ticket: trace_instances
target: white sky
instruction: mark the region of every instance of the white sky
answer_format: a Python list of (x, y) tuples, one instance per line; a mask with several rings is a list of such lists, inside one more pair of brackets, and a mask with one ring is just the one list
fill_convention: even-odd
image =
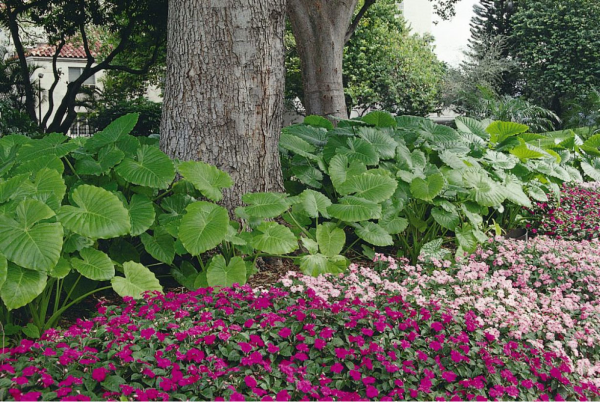
[(448, 21), (442, 21), (434, 14), (433, 21), (440, 21), (432, 26), (432, 33), (435, 38), (435, 51), (439, 59), (446, 62), (451, 65), (457, 66), (462, 59), (462, 51), (467, 49), (468, 40), (470, 36), (470, 28), (469, 24), (473, 13), (473, 5), (478, 3), (478, 0), (460, 0), (456, 6), (456, 16)]

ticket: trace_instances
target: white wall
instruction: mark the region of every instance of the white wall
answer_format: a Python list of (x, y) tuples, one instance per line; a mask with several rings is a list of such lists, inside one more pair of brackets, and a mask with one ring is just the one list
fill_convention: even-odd
[[(41, 114), (43, 119), (49, 108), (48, 96), (48, 92), (54, 81), (54, 77), (52, 69), (52, 58), (28, 57), (28, 64), (34, 64), (40, 67), (35, 70), (31, 80), (36, 82), (34, 84), (36, 96), (39, 94), (39, 85), (41, 85), (42, 93)], [(57, 61), (57, 67), (62, 73), (60, 77), (59, 82), (53, 93), (54, 106), (55, 111), (58, 105), (65, 95), (67, 91), (68, 73), (69, 67), (84, 67), (87, 61), (82, 59), (59, 58)], [(104, 72), (102, 71), (96, 73), (96, 86), (101, 89)], [(39, 119), (39, 105), (36, 109), (36, 113)], [(80, 108), (77, 112), (85, 112), (85, 108)], [(44, 75), (40, 80), (38, 76), (41, 73)], [(53, 113), (48, 121), (52, 121), (54, 114)]]

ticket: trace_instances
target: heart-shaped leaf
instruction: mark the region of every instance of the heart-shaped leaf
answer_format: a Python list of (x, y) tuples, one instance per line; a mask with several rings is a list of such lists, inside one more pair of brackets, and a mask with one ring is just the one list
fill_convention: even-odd
[(82, 275), (93, 280), (100, 281), (109, 280), (114, 277), (115, 273), (114, 265), (110, 258), (104, 252), (91, 248), (87, 248), (80, 251), (80, 255), (83, 259), (73, 258), (71, 260), (71, 265)]
[(432, 201), (436, 196), (440, 194), (444, 187), (445, 183), (443, 176), (439, 173), (436, 173), (424, 179), (418, 177), (413, 179), (410, 185), (410, 189), (413, 197), (426, 201)]
[(378, 246), (389, 246), (393, 244), (393, 239), (389, 233), (385, 229), (379, 225), (373, 222), (364, 222), (355, 225), (355, 232), (358, 237), (373, 245)]
[(131, 236), (137, 236), (149, 229), (155, 221), (155, 211), (153, 203), (146, 196), (139, 194), (132, 195), (132, 197), (128, 207), (131, 224)]
[(162, 288), (159, 282), (151, 271), (141, 264), (130, 261), (124, 263), (123, 266), (125, 277), (116, 276), (111, 279), (112, 286), (116, 293), (123, 297), (128, 296), (138, 299), (142, 298), (143, 293), (147, 291), (157, 291), (162, 292)]
[(233, 186), (233, 181), (228, 174), (211, 165), (198, 161), (187, 161), (178, 165), (177, 170), (184, 178), (193, 184), (195, 188), (201, 192), (206, 198), (216, 202), (220, 201), (223, 197), (221, 190)]
[(62, 206), (58, 215), (59, 219), (64, 226), (70, 230), (83, 236), (95, 239), (101, 238), (104, 239), (122, 236), (129, 233), (131, 228), (129, 213), (117, 196), (108, 191), (101, 188), (89, 185), (81, 185), (74, 190), (72, 194), (73, 202), (78, 206)]
[(175, 171), (173, 163), (167, 155), (154, 146), (145, 145), (138, 149), (135, 158), (126, 158), (115, 168), (115, 172), (125, 180), (133, 184), (155, 188), (164, 189), (168, 188), (175, 176)]
[(321, 253), (329, 257), (331, 257), (340, 254), (346, 242), (346, 236), (344, 231), (336, 226), (334, 222), (327, 222), (317, 226), (316, 237)]
[(251, 217), (258, 218), (273, 218), (278, 216), (285, 212), (289, 207), (286, 194), (267, 192), (259, 192), (255, 193), (247, 193), (242, 196), (242, 201), (249, 205), (238, 209), (242, 212)]
[(29, 199), (21, 202), (17, 207), (15, 219), (5, 215), (0, 215), (0, 249), (9, 260), (23, 267), (39, 271), (47, 272), (58, 263), (63, 242), (63, 227), (58, 223), (38, 223), (39, 221), (53, 217), (54, 213), (50, 208), (40, 201)]
[(6, 279), (0, 290), (0, 296), (8, 310), (13, 310), (26, 305), (32, 301), (43, 292), (47, 281), (47, 276), (45, 273), (28, 269), (9, 263)]
[(212, 259), (207, 269), (206, 278), (209, 286), (214, 287), (229, 287), (236, 283), (242, 285), (246, 283), (246, 265), (243, 259), (239, 257), (233, 257), (227, 265), (224, 257), (221, 255), (215, 255)]
[(269, 254), (286, 254), (292, 252), (298, 248), (298, 241), (296, 237), (289, 228), (274, 222), (262, 222), (256, 229), (249, 244), (256, 249)]
[(227, 210), (217, 205), (208, 202), (200, 201), (188, 205), (186, 209), (187, 213), (183, 217), (179, 229), (179, 238), (182, 242), (185, 248), (193, 255), (198, 255), (215, 247), (222, 242), (227, 234), (227, 228), (229, 224), (229, 218)]
[(381, 205), (358, 197), (348, 196), (340, 199), (338, 204), (334, 204), (328, 207), (327, 212), (334, 218), (349, 222), (356, 222), (373, 219), (379, 219), (381, 216)]
[(147, 233), (142, 233), (140, 237), (146, 251), (155, 259), (170, 265), (173, 261), (175, 256), (175, 240), (164, 229), (160, 230), (156, 229), (153, 237)]

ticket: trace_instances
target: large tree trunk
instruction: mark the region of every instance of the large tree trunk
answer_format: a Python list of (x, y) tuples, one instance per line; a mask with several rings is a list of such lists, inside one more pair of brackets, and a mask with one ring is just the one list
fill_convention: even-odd
[(212, 164), (229, 173), (235, 181), (234, 188), (226, 192), (224, 203), (229, 209), (240, 204), (241, 195), (253, 191), (283, 191), (278, 145), (282, 121), (284, 86), (284, 56), (285, 0), (169, 0), (167, 60), (167, 74), (161, 128), (161, 147), (169, 156), (183, 160), (200, 160)]
[(347, 119), (347, 115), (342, 76), (343, 51), (347, 34), (358, 0), (288, 0), (287, 9), (301, 62), (304, 93), (304, 104), (307, 114), (313, 114)]

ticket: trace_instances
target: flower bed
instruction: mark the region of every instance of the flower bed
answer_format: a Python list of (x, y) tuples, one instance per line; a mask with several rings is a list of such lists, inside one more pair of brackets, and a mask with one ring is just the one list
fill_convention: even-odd
[(534, 233), (555, 237), (559, 239), (574, 240), (589, 240), (600, 237), (600, 183), (592, 182), (590, 183), (565, 183), (561, 190), (561, 196), (559, 201), (553, 194), (548, 194), (549, 202), (537, 202), (534, 209), (529, 212), (527, 227)]
[[(63, 332), (50, 330), (38, 342), (26, 341), (0, 355), (0, 399), (33, 400), (113, 399), (154, 400), (192, 399), (265, 400), (312, 400), (405, 399), (470, 400), (503, 399), (532, 400), (596, 398), (599, 394), (596, 384), (595, 364), (590, 363), (589, 372), (580, 372), (579, 361), (596, 354), (597, 333), (584, 333), (578, 338), (579, 330), (597, 328), (596, 290), (582, 289), (579, 300), (567, 306), (568, 283), (574, 288), (590, 280), (591, 271), (598, 261), (568, 260), (560, 264), (574, 264), (573, 272), (559, 280), (550, 273), (559, 269), (541, 239), (530, 245), (501, 241), (493, 245), (496, 256), (483, 249), (462, 265), (435, 261), (431, 267), (397, 266), (393, 260), (382, 261), (377, 270), (354, 266), (343, 277), (325, 276), (315, 278), (289, 276), (277, 287), (264, 290), (241, 287), (228, 288), (216, 293), (206, 288), (191, 293), (148, 296), (141, 302), (128, 299), (123, 307), (99, 307), (99, 314), (91, 321), (83, 321)], [(562, 341), (577, 340), (577, 348), (550, 348), (555, 340), (539, 339), (539, 333), (547, 330), (558, 316), (573, 317), (573, 326)], [(573, 258), (576, 252), (592, 253), (599, 244), (585, 242), (578, 246), (555, 243), (565, 259)], [(533, 339), (515, 328), (531, 318), (529, 330), (534, 331)], [(515, 274), (511, 269), (514, 265), (532, 273)], [(579, 351), (581, 359), (573, 363), (573, 350)], [(540, 287), (528, 286), (539, 279)], [(526, 266), (529, 257), (536, 265)], [(536, 277), (548, 274), (553, 280)], [(534, 321), (539, 311), (541, 322)], [(540, 294), (537, 303), (532, 294)]]

